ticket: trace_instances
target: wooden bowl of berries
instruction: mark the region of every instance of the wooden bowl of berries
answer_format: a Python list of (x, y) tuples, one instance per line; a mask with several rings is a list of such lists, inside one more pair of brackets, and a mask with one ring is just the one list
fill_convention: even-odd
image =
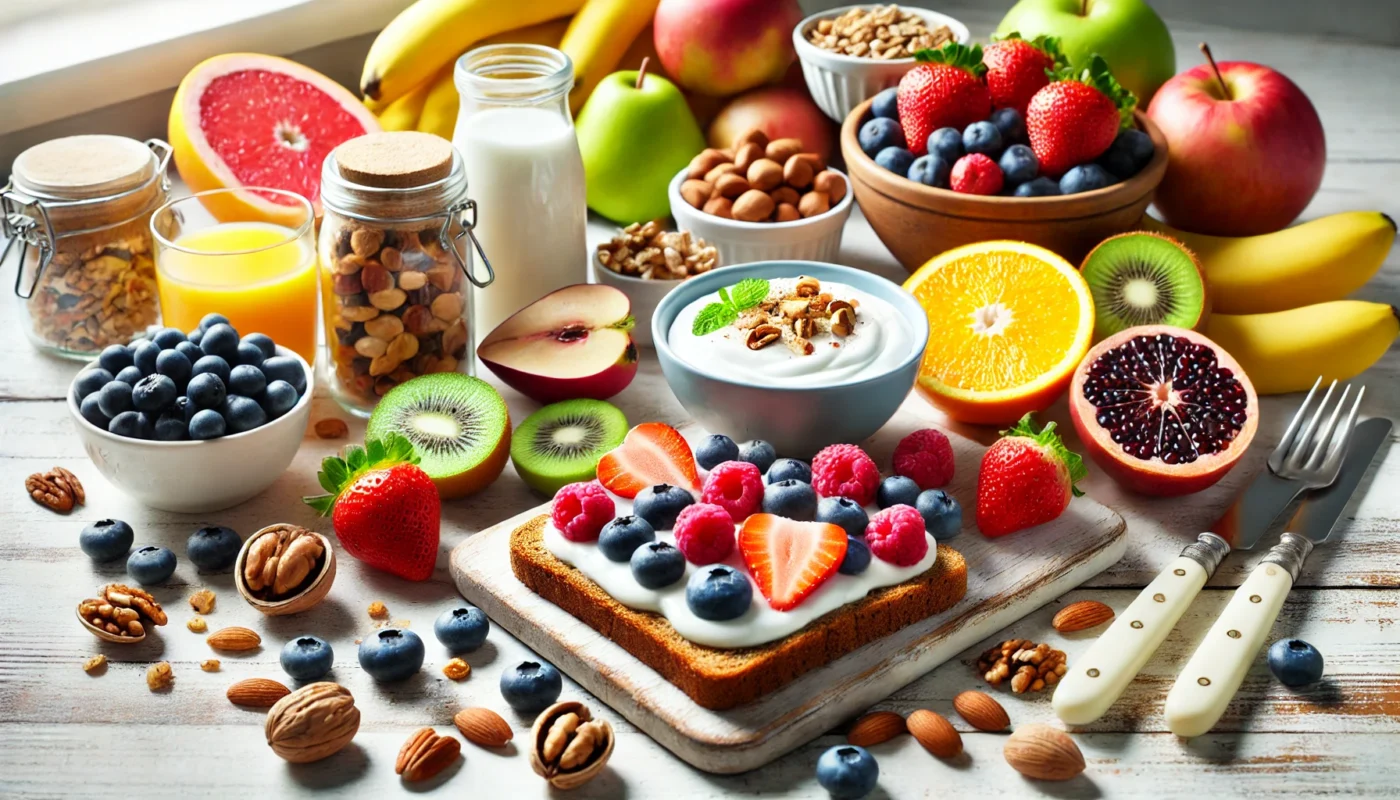
[[(987, 94), (978, 52), (973, 63), (923, 64), (919, 67), (950, 72), (932, 82), (906, 78), (898, 92), (892, 89), (856, 107), (843, 123), (840, 141), (855, 197), (876, 234), (911, 273), (936, 255), (961, 245), (990, 240), (1016, 240), (1043, 246), (1077, 264), (1102, 240), (1137, 226), (1166, 170), (1168, 145), (1161, 131), (1143, 113), (1132, 109), (1132, 100), (1097, 58), (1077, 73), (1067, 68), (1026, 100), (1024, 113)], [(962, 79), (968, 84), (962, 94), (948, 94), (942, 87)]]

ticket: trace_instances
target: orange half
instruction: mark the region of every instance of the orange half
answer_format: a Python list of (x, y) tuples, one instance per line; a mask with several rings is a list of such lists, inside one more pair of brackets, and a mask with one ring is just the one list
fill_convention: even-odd
[(1066, 388), (1074, 370), (1090, 346), (1095, 319), (1093, 300), (1086, 282), (1071, 264), (1045, 248), (1023, 242), (987, 241), (956, 248), (931, 259), (905, 281), (904, 288), (917, 299), (927, 314), (931, 332), (916, 385), (925, 398), (957, 421), (981, 424), (1011, 424), (1028, 412), (1045, 410)]

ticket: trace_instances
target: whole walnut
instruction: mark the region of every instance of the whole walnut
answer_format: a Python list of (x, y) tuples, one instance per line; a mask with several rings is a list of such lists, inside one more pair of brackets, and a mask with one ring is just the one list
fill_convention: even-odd
[(361, 716), (349, 691), (333, 682), (316, 682), (308, 685), (282, 698), (269, 710), (265, 725), (265, 734), (268, 744), (278, 756), (292, 763), (307, 763), (326, 758), (343, 749), (357, 734)]

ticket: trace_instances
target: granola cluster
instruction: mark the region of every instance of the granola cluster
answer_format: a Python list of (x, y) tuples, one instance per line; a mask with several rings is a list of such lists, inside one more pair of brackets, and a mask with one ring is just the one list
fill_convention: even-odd
[(604, 267), (617, 273), (648, 280), (680, 280), (709, 271), (717, 266), (718, 256), (716, 248), (707, 244), (701, 239), (692, 238), (689, 232), (666, 232), (660, 219), (644, 223), (633, 223), (625, 228), (609, 242), (598, 245), (598, 261)]
[(858, 303), (834, 298), (830, 293), (821, 291), (820, 282), (815, 278), (801, 275), (789, 292), (770, 296), (756, 307), (743, 312), (735, 324), (740, 329), (746, 331), (745, 344), (751, 350), (759, 350), (781, 340), (796, 355), (810, 355), (816, 351), (811, 339), (820, 333), (829, 333), (838, 338), (845, 338), (854, 331)]
[(946, 26), (940, 25), (931, 30), (921, 17), (894, 5), (854, 8), (832, 19), (821, 20), (808, 34), (809, 41), (819, 48), (850, 56), (886, 60), (911, 57), (920, 50), (938, 48), (954, 39), (953, 32)]
[(60, 237), (51, 262), (40, 277), (27, 306), (35, 337), (45, 344), (74, 352), (97, 353), (110, 344), (124, 344), (133, 336), (158, 320), (155, 270), (146, 216), (115, 228), (91, 234)]

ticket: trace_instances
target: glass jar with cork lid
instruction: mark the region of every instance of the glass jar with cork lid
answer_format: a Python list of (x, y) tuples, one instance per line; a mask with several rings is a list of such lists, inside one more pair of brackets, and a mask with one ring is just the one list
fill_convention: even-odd
[[(489, 285), (495, 275), (473, 234), (477, 206), (466, 197), (467, 183), (461, 157), (450, 142), (431, 134), (404, 131), (368, 134), (341, 144), (326, 157), (322, 173), (322, 204), (325, 211), (318, 246), (322, 280), (322, 303), (330, 360), (332, 396), (349, 412), (366, 417), (381, 397), (395, 386), (418, 375), (436, 372), (474, 373), (473, 332), (469, 291)], [(477, 276), (465, 241), (470, 236), (482, 261), (485, 279)]]
[(167, 200), (170, 186), (165, 172), (170, 155), (170, 146), (159, 140), (140, 141), (113, 135), (81, 135), (52, 140), (29, 148), (15, 158), (9, 183), (0, 192), (3, 232), (8, 241), (0, 262), (18, 261), (15, 288), (19, 309), (18, 320), (35, 347), (59, 356), (87, 360), (110, 344), (123, 344), (157, 321), (159, 313), (149, 220), (153, 211)]

